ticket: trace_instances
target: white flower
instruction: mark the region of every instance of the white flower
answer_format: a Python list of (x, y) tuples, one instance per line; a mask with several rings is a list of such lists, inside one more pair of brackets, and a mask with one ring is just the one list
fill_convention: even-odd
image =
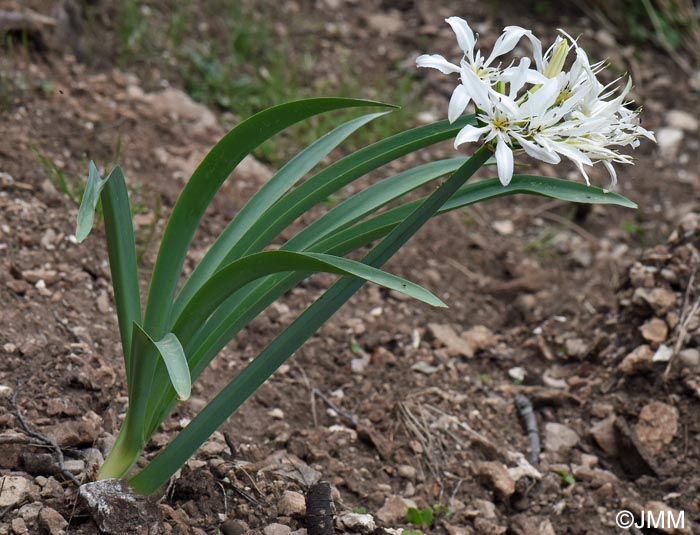
[[(418, 67), (435, 68), (444, 74), (459, 73), (463, 83), (456, 87), (450, 100), (448, 111), (448, 118), (452, 123), (462, 114), (471, 101), (471, 88), (463, 84), (466, 78), (466, 73), (470, 71), (477, 75), (478, 79), (489, 85), (495, 84), (502, 73), (500, 66), (491, 66), (496, 59), (512, 50), (523, 36), (532, 32), (517, 26), (511, 26), (504, 28), (502, 35), (498, 38), (490, 55), (485, 60), (480, 50), (475, 49), (477, 39), (469, 25), (464, 19), (457, 17), (450, 17), (445, 20), (452, 28), (457, 38), (458, 44), (464, 53), (459, 66), (450, 62), (440, 55), (422, 55), (417, 58), (416, 63)], [(533, 77), (537, 74), (533, 72)]]
[[(506, 186), (512, 178), (515, 153), (523, 151), (532, 157), (555, 165), (564, 157), (574, 163), (589, 184), (585, 167), (600, 163), (608, 170), (613, 186), (618, 178), (612, 163), (632, 163), (632, 156), (618, 152), (621, 147), (637, 147), (642, 136), (654, 141), (654, 134), (639, 125), (639, 110), (631, 110), (626, 99), (632, 85), (630, 78), (621, 90), (617, 81), (605, 86), (596, 76), (605, 66), (603, 62), (591, 64), (587, 55), (565, 31), (543, 54), (541, 42), (528, 30), (518, 27), (507, 27), (498, 39), (491, 54), (486, 58), (475, 48), (476, 40), (470, 27), (463, 19), (452, 17), (446, 20), (452, 26), (464, 55), (459, 67), (436, 55), (418, 57), (417, 66), (437, 68), (446, 74), (460, 72), (460, 82), (454, 91), (448, 107), (448, 118), (452, 122), (463, 113), (472, 100), (476, 107), (477, 126), (468, 125), (457, 134), (455, 146), (481, 140), (491, 146), (495, 152), (500, 182)], [(500, 64), (492, 65), (495, 59), (512, 50), (524, 35), (532, 44), (535, 69), (531, 68), (531, 58), (522, 58), (518, 64), (502, 68)], [(571, 51), (576, 54), (569, 69), (564, 70)]]

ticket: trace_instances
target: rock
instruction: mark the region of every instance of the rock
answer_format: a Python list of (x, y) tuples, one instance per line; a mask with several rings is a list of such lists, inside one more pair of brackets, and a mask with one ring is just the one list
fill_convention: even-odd
[(39, 492), (39, 487), (28, 479), (20, 476), (5, 476), (0, 479), (0, 486), (3, 490), (0, 494), (0, 509), (8, 507), (13, 508), (17, 506), (32, 494)]
[(655, 288), (651, 289), (641, 288), (636, 288), (632, 297), (633, 303), (637, 304), (646, 303), (651, 307), (658, 316), (664, 316), (676, 303), (677, 297), (675, 293), (664, 288)]
[(657, 318), (653, 318), (640, 326), (640, 331), (644, 339), (650, 342), (659, 344), (665, 341), (668, 335), (668, 325), (661, 319)]
[(15, 534), (20, 535), (26, 533), (28, 533), (28, 529), (25, 521), (22, 518), (18, 517), (12, 520), (11, 525), (12, 529)]
[(411, 480), (415, 480), (417, 476), (417, 470), (413, 466), (407, 465), (400, 465), (398, 468), (398, 473), (400, 477)]
[(224, 522), (220, 527), (220, 531), (222, 535), (242, 535), (250, 529), (247, 523), (240, 520), (232, 519)]
[(491, 348), (498, 342), (498, 337), (487, 327), (480, 325), (476, 325), (461, 334), (461, 338), (467, 342), (471, 348), (473, 355), (479, 351)]
[(618, 452), (618, 458), (620, 463), (626, 472), (634, 479), (647, 475), (658, 477), (660, 470), (652, 455), (623, 418), (617, 417), (614, 424), (615, 436)]
[(0, 399), (9, 399), (11, 398), (13, 393), (13, 389), (10, 387), (6, 385), (0, 385)]
[(194, 101), (184, 92), (175, 88), (167, 88), (162, 91), (143, 95), (142, 101), (148, 105), (144, 107), (144, 112), (149, 116), (157, 119), (163, 116), (168, 116), (172, 119), (178, 121), (183, 120), (189, 123), (190, 132), (196, 135), (205, 133), (209, 131), (218, 131), (219, 127), (215, 115), (205, 106)]
[(492, 228), (499, 234), (504, 236), (508, 236), (513, 234), (515, 227), (511, 220), (494, 220), (491, 224)]
[(379, 33), (383, 37), (396, 34), (404, 28), (404, 24), (400, 12), (393, 10), (388, 13), (376, 13), (366, 16), (368, 26)]
[(406, 515), (408, 511), (409, 507), (415, 507), (416, 505), (412, 500), (408, 500), (398, 495), (392, 495), (386, 498), (385, 502), (376, 515), (379, 520), (385, 524), (390, 526), (405, 521)]
[(495, 519), (497, 516), (497, 510), (496, 505), (492, 502), (488, 500), (480, 499), (473, 499), (473, 505), (478, 512), (480, 516), (484, 518), (491, 519)]
[(550, 422), (545, 425), (545, 449), (551, 452), (566, 451), (576, 446), (580, 440), (578, 433), (572, 429), (564, 425), (556, 423)]
[(33, 288), (31, 285), (25, 281), (20, 279), (14, 279), (7, 282), (6, 285), (9, 288), (14, 292), (19, 295), (24, 295)]
[(652, 455), (657, 455), (662, 452), (663, 447), (671, 442), (675, 436), (678, 428), (679, 410), (675, 407), (658, 401), (654, 401), (644, 406), (640, 413), (638, 422), (635, 427), (635, 431), (639, 439)]
[[(680, 351), (678, 355), (679, 362), (681, 363), (683, 367), (692, 370), (697, 370), (700, 366), (700, 351), (696, 348), (687, 348)], [(0, 398), (2, 397), (1, 390), (0, 392)]]
[(681, 129), (673, 127), (664, 127), (658, 130), (657, 130), (655, 134), (659, 150), (662, 157), (667, 160), (674, 160), (678, 155), (683, 141), (684, 133)]
[(673, 355), (673, 349), (665, 344), (661, 344), (657, 349), (654, 354), (652, 358), (652, 362), (656, 363), (661, 362), (669, 362)]
[(573, 358), (580, 358), (584, 357), (589, 350), (588, 343), (580, 338), (567, 338), (564, 345), (566, 351), (566, 355)]
[(515, 491), (515, 482), (508, 471), (505, 465), (499, 462), (478, 462), (475, 468), (476, 475), (492, 490), (503, 500), (507, 500)]
[(43, 428), (42, 432), (55, 441), (59, 446), (66, 447), (84, 445), (92, 445), (99, 438), (102, 427), (102, 421), (100, 417), (92, 411), (88, 411), (81, 420), (75, 420), (52, 425)]
[[(671, 535), (682, 534), (692, 534), (691, 522), (684, 512), (679, 511), (670, 507), (664, 503), (659, 501), (649, 501), (644, 506), (643, 510), (647, 515), (651, 514), (651, 518), (647, 516), (644, 520), (647, 520), (647, 525), (653, 522), (652, 517), (655, 521), (663, 517), (663, 521), (655, 525), (655, 529), (662, 533)], [(681, 517), (683, 520), (681, 523)]]
[(474, 354), (471, 344), (459, 336), (457, 334), (452, 327), (446, 324), (441, 324), (429, 323), (428, 328), (435, 340), (447, 348), (447, 355), (451, 357), (460, 355), (471, 358)]
[(106, 291), (102, 290), (96, 299), (96, 304), (97, 308), (100, 313), (105, 314), (109, 313), (110, 309), (110, 300), (108, 295)]
[(39, 512), (38, 519), (38, 525), (41, 533), (52, 535), (62, 535), (65, 533), (65, 529), (68, 525), (68, 523), (62, 516), (62, 515), (55, 510), (49, 507), (45, 507)]
[(618, 453), (614, 425), (616, 418), (614, 414), (597, 423), (591, 428), (590, 433), (593, 438), (600, 448), (610, 457), (616, 457)]
[(281, 450), (269, 456), (260, 463), (256, 463), (256, 469), (259, 471), (275, 473), (296, 482), (301, 485), (308, 486), (312, 485), (318, 482), (321, 477), (321, 473), (311, 467), (299, 458), (285, 450)]
[(263, 535), (290, 535), (292, 531), (290, 527), (277, 523), (273, 523), (263, 528)]
[(474, 521), (474, 527), (476, 531), (479, 535), (504, 535), (508, 529), (504, 526), (502, 526), (495, 521), (478, 517)]
[(599, 487), (609, 483), (615, 483), (619, 481), (617, 477), (613, 473), (603, 469), (579, 467), (574, 470), (573, 474), (576, 479), (582, 481), (591, 482), (595, 487)]
[(627, 375), (632, 375), (651, 370), (653, 362), (652, 361), (654, 353), (650, 346), (645, 344), (637, 347), (622, 360), (618, 366), (618, 369), (623, 373)]
[(285, 491), (278, 503), (278, 511), (280, 515), (293, 517), (306, 515), (306, 500), (304, 495), (298, 492), (290, 491)]
[(425, 375), (431, 375), (439, 371), (440, 367), (431, 365), (424, 361), (418, 361), (411, 366), (411, 370), (421, 373)]
[(107, 479), (81, 485), (79, 495), (85, 504), (91, 516), (103, 533), (110, 535), (155, 535), (159, 533), (162, 518), (160, 509), (155, 502), (134, 492), (123, 480), (113, 479)]
[(696, 132), (700, 126), (700, 123), (694, 116), (687, 112), (682, 110), (672, 110), (666, 113), (666, 122), (669, 126), (688, 132)]
[(429, 323), (428, 328), (435, 340), (447, 348), (447, 356), (453, 356), (462, 355), (466, 357), (471, 357), (478, 351), (492, 347), (497, 341), (497, 337), (487, 328), (483, 326), (475, 326), (458, 336), (451, 326), (444, 324)]
[(48, 285), (55, 283), (58, 279), (58, 272), (54, 270), (40, 269), (34, 270), (26, 270), (21, 272), (23, 278), (28, 282), (32, 284), (35, 284), (42, 280)]
[(511, 517), (509, 524), (509, 531), (513, 533), (513, 535), (556, 535), (552, 525), (549, 519), (535, 516), (531, 516), (524, 514), (519, 514)]
[(344, 513), (338, 516), (338, 522), (346, 529), (353, 532), (364, 534), (372, 533), (376, 528), (376, 524), (371, 514), (349, 513)]

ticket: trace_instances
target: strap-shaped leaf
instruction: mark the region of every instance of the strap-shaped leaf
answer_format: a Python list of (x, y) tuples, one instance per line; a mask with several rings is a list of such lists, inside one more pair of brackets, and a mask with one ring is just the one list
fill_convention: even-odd
[(315, 115), (339, 109), (364, 106), (391, 106), (373, 101), (337, 98), (317, 98), (287, 103), (264, 110), (237, 125), (216, 144), (199, 165), (181, 193), (171, 214), (165, 229), (152, 275), (144, 321), (144, 328), (155, 337), (160, 336), (170, 315), (173, 298), (186, 254), (200, 220), (215, 194), (240, 161), (260, 144), (291, 125)]
[(189, 369), (184, 351), (180, 342), (176, 335), (172, 333), (168, 333), (160, 340), (154, 343), (158, 350), (167, 368), (171, 383), (180, 400), (185, 400), (189, 398), (191, 393), (191, 381)]
[[(138, 474), (129, 483), (137, 490), (149, 495), (167, 481), (172, 475), (242, 403), (362, 286), (363, 280), (343, 278), (324, 294), (277, 337), (202, 410), (174, 439), (169, 445)], [(473, 156), (418, 207), (363, 259), (365, 263), (377, 267), (381, 266), (413, 236), (439, 209), (486, 161), (492, 152), (483, 146)]]
[(121, 168), (117, 165), (103, 181), (100, 176), (95, 165), (91, 160), (89, 168), (89, 177), (79, 212), (76, 236), (79, 240), (84, 239), (92, 228), (97, 200), (101, 197), (105, 225), (105, 229), (112, 281), (127, 375), (130, 378), (130, 364), (132, 324), (141, 322), (141, 308), (135, 245), (132, 221), (127, 188)]
[(175, 301), (172, 313), (173, 318), (177, 318), (185, 305), (211, 274), (221, 267), (229, 251), (243, 235), (247, 232), (260, 216), (285, 194), (326, 156), (349, 136), (367, 123), (389, 112), (380, 112), (365, 115), (351, 120), (341, 125), (320, 138), (299, 153), (286, 164), (250, 198), (212, 245), (186, 282)]
[(310, 273), (315, 272), (324, 272), (353, 277), (394, 290), (434, 306), (442, 307), (446, 306), (442, 301), (429, 291), (414, 283), (354, 260), (318, 253), (305, 253), (279, 250), (258, 253), (244, 257), (226, 266), (215, 273), (194, 296), (180, 316), (172, 330), (181, 338), (187, 340), (196, 332), (216, 308), (230, 295), (247, 284), (273, 273), (292, 272)]
[(461, 118), (453, 124), (444, 121), (422, 126), (391, 136), (361, 149), (322, 170), (273, 205), (237, 243), (226, 257), (225, 261), (230, 262), (244, 255), (261, 250), (298, 217), (305, 213), (317, 204), (353, 181), (371, 171), (412, 152), (455, 136), (457, 132), (467, 124), (472, 124), (476, 120), (472, 114)]
[(89, 174), (78, 214), (76, 232), (76, 238), (78, 242), (82, 242), (89, 234), (94, 224), (94, 215), (100, 198), (100, 194), (110, 177), (110, 176), (102, 180), (94, 162), (90, 160), (89, 167)]

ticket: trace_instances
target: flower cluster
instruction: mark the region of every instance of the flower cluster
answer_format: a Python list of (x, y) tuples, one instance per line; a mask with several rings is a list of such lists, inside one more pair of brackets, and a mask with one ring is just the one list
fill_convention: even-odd
[[(448, 119), (453, 123), (473, 101), (476, 110), (477, 126), (467, 125), (456, 135), (455, 146), (482, 139), (494, 148), (500, 182), (506, 186), (513, 176), (513, 153), (521, 150), (535, 158), (551, 164), (559, 163), (562, 156), (572, 161), (590, 183), (584, 167), (600, 162), (609, 172), (613, 185), (617, 182), (612, 162), (633, 163), (630, 156), (619, 152), (619, 147), (637, 147), (641, 136), (654, 141), (654, 134), (640, 126), (638, 111), (627, 108), (630, 103), (625, 100), (632, 83), (630, 78), (622, 88), (615, 82), (604, 86), (596, 76), (604, 67), (603, 62), (591, 64), (586, 53), (571, 37), (564, 33), (544, 52), (540, 40), (529, 30), (516, 26), (506, 27), (486, 59), (476, 47), (476, 37), (466, 21), (458, 17), (451, 17), (445, 20), (452, 28), (464, 55), (458, 66), (439, 55), (423, 55), (417, 58), (417, 66), (435, 68), (445, 74), (458, 73), (461, 79), (449, 102)], [(533, 47), (532, 59), (525, 57), (504, 67), (496, 60), (514, 49), (522, 38), (528, 39)]]

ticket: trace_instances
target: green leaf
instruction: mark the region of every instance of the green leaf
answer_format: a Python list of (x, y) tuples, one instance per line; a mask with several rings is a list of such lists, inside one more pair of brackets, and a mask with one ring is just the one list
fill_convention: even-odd
[(192, 273), (175, 300), (172, 313), (173, 319), (177, 317), (189, 300), (211, 274), (222, 265), (230, 250), (236, 243), (251, 227), (263, 213), (267, 210), (335, 148), (351, 134), (369, 122), (389, 112), (380, 112), (359, 117), (345, 123), (320, 138), (298, 154), (284, 166), (254, 194), (219, 236)]
[(421, 512), (417, 508), (413, 507), (409, 507), (406, 516), (406, 522), (413, 525), (417, 526), (421, 526), (423, 525)]
[(167, 368), (171, 382), (180, 400), (185, 400), (189, 398), (191, 393), (191, 381), (189, 369), (184, 351), (180, 342), (176, 335), (172, 333), (167, 333), (160, 341), (154, 342)]
[(414, 507), (409, 507), (406, 517), (407, 523), (417, 526), (425, 528), (430, 528), (433, 522), (433, 511), (431, 507), (428, 506), (420, 510)]
[(304, 273), (325, 272), (354, 277), (397, 291), (434, 306), (445, 307), (444, 303), (430, 292), (413, 283), (357, 261), (319, 253), (304, 253), (278, 250), (258, 253), (244, 257), (222, 268), (213, 275), (193, 297), (180, 316), (173, 329), (180, 339), (189, 340), (223, 301), (230, 295), (247, 284), (270, 274), (297, 271)]
[[(515, 175), (508, 186), (502, 186), (498, 178), (490, 179), (467, 185), (462, 188), (437, 211), (440, 214), (486, 200), (517, 194), (530, 194), (574, 202), (583, 203), (609, 204), (632, 208), (638, 207), (635, 203), (616, 193), (606, 191), (596, 187), (557, 178), (525, 175)], [(313, 245), (313, 250), (321, 250), (334, 254), (345, 254), (366, 245), (388, 233), (424, 200), (420, 199), (396, 207), (318, 241)]]
[(389, 106), (385, 104), (364, 100), (333, 98), (320, 98), (292, 102), (269, 108), (240, 123), (221, 139), (201, 162), (181, 193), (166, 225), (151, 279), (144, 322), (144, 328), (156, 338), (162, 333), (171, 311), (173, 298), (186, 254), (200, 220), (216, 192), (242, 159), (259, 145), (285, 128), (314, 115), (338, 109), (363, 106)]
[(455, 136), (460, 129), (474, 121), (474, 115), (464, 117), (452, 124), (446, 121), (426, 125), (402, 132), (363, 148), (322, 170), (282, 198), (263, 214), (244, 236), (239, 240), (226, 257), (226, 261), (230, 262), (246, 254), (259, 251), (267, 245), (283, 230), (300, 216), (354, 180), (379, 167), (409, 153)]
[(105, 228), (114, 295), (127, 374), (129, 379), (131, 368), (130, 364), (132, 324), (141, 321), (141, 308), (135, 245), (132, 221), (127, 188), (121, 168), (116, 165), (106, 179), (101, 180), (95, 164), (91, 162), (88, 182), (78, 216), (78, 232), (82, 238), (86, 237), (93, 223), (94, 211), (98, 195), (102, 200)]
[[(130, 480), (130, 484), (139, 492), (150, 494), (167, 481), (172, 475), (220, 425), (322, 325), (362, 286), (364, 281), (345, 277), (325, 293), (278, 336), (249, 364), (175, 437), (171, 443), (140, 472)], [(380, 267), (419, 230), (473, 173), (480, 168), (492, 153), (488, 148), (481, 148), (362, 260), (369, 266)]]
[(90, 160), (88, 181), (85, 188), (78, 214), (76, 232), (76, 238), (79, 243), (83, 241), (89, 234), (94, 224), (94, 216), (100, 197), (100, 193), (109, 180), (110, 176), (102, 180), (94, 162)]

